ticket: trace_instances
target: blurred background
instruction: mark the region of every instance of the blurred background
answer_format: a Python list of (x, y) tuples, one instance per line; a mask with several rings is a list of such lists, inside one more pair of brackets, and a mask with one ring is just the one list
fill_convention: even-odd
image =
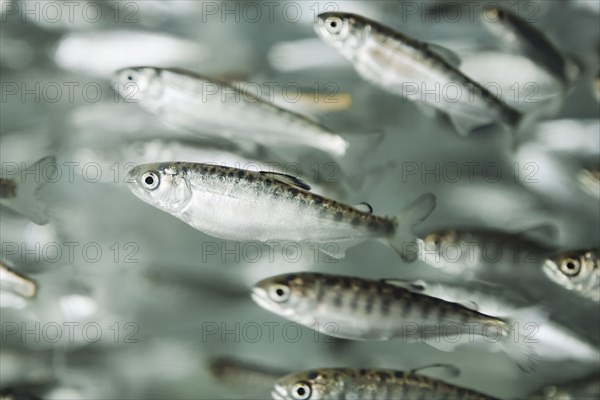
[[(549, 248), (559, 250), (599, 247), (600, 205), (596, 192), (583, 191), (576, 178), (578, 169), (600, 161), (599, 109), (593, 85), (600, 67), (599, 1), (595, 0), (499, 1), (543, 32), (581, 71), (569, 88), (520, 55), (511, 53), (483, 26), (480, 16), (488, 2), (380, 1), (276, 1), (272, 2), (188, 1), (0, 1), (0, 144), (2, 174), (25, 169), (49, 154), (57, 158), (52, 171), (33, 168), (28, 179), (47, 182), (34, 193), (45, 204), (48, 224), (39, 225), (8, 207), (0, 207), (2, 261), (37, 284), (37, 294), (31, 299), (3, 292), (1, 314), (0, 389), (49, 399), (182, 398), (199, 399), (268, 398), (270, 377), (289, 371), (323, 367), (344, 367), (410, 369), (438, 362), (457, 366), (462, 374), (450, 382), (508, 400), (597, 373), (600, 320), (598, 305), (548, 280), (541, 270), (541, 262), (494, 263), (470, 272), (450, 274), (421, 262), (406, 264), (389, 248), (372, 240), (349, 250), (344, 260), (334, 260), (308, 249), (274, 249), (259, 243), (238, 243), (214, 239), (134, 197), (125, 185), (126, 172), (141, 159), (130, 143), (182, 137), (155, 116), (116, 94), (115, 69), (133, 66), (179, 67), (213, 78), (238, 82), (259, 96), (315, 120), (337, 133), (384, 135), (370, 150), (335, 159), (311, 151), (283, 159), (267, 151), (251, 157), (322, 185), (328, 196), (349, 204), (369, 202), (377, 215), (394, 215), (417, 196), (432, 191), (438, 198), (437, 210), (418, 228), (421, 233), (442, 228), (461, 227), (519, 233), (545, 224), (555, 228), (558, 234), (537, 239)], [(472, 347), (446, 353), (424, 344), (393, 342), (353, 342), (324, 336), (265, 311), (251, 300), (248, 290), (261, 278), (293, 271), (315, 271), (376, 279), (385, 278), (463, 281), (470, 279), (488, 280), (523, 298), (526, 305), (540, 307), (540, 363), (534, 375), (523, 375), (505, 354)], [(540, 113), (540, 122), (523, 133), (515, 150), (506, 132), (460, 138), (445, 118), (427, 116), (415, 105), (362, 80), (348, 62), (316, 36), (312, 26), (318, 13), (341, 10), (364, 15), (417, 39), (443, 45), (461, 55), (463, 71), (482, 83), (494, 83), (505, 101), (521, 111)], [(185, 138), (212, 150), (217, 144), (190, 134)], [(218, 145), (242, 157), (243, 142)], [(245, 364), (257, 366), (253, 376), (242, 373)]]

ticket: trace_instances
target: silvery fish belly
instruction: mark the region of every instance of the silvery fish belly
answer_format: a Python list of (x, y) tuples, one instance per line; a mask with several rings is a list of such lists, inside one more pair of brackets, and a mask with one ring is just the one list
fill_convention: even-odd
[[(364, 211), (311, 193), (307, 184), (292, 176), (267, 172), (259, 172), (206, 164), (173, 162), (141, 165), (132, 169), (128, 175), (129, 186), (133, 193), (144, 201), (182, 220), (195, 228), (215, 237), (232, 240), (256, 240), (266, 242), (273, 240), (336, 244), (330, 255), (341, 259), (345, 253), (345, 248), (371, 238), (387, 239), (392, 247), (401, 255), (407, 238), (405, 229), (398, 229), (398, 218), (379, 217), (370, 213), (370, 208)], [(402, 225), (408, 228), (431, 213), (435, 206), (435, 197), (427, 193), (405, 208)]]
[(440, 380), (427, 377), (412, 371), (400, 371), (380, 369), (324, 368), (289, 374), (281, 378), (276, 382), (271, 395), (274, 400), (301, 400), (318, 399), (325, 400), (354, 399), (358, 400), (365, 399), (422, 399), (491, 400), (495, 398), (476, 391), (452, 385)]
[[(8, 266), (1, 262), (0, 263), (0, 295), (1, 293), (3, 298), (5, 294), (9, 292), (24, 299), (31, 299), (36, 295), (37, 289), (37, 284), (18, 273)], [(17, 299), (14, 301), (3, 299), (0, 305), (0, 308), (4, 308), (16, 303), (23, 303)]]
[(511, 127), (516, 126), (521, 117), (519, 113), (511, 108), (483, 87), (463, 74), (451, 63), (458, 64), (456, 57), (447, 50), (412, 39), (390, 29), (376, 22), (354, 14), (338, 13), (324, 13), (319, 16), (315, 29), (319, 36), (332, 45), (346, 58), (351, 62), (363, 78), (393, 93), (406, 97), (415, 102), (432, 106), (461, 119), (453, 119), (460, 134), (468, 134), (472, 129), (499, 121)]
[(117, 71), (120, 95), (130, 101), (137, 101), (140, 106), (155, 114), (167, 125), (195, 134), (224, 136), (235, 139), (242, 139), (262, 143), (266, 142), (277, 145), (296, 145), (313, 147), (337, 155), (343, 155), (348, 145), (346, 140), (307, 118), (283, 109), (248, 92), (219, 81), (213, 80), (181, 70), (144, 67), (137, 67)]

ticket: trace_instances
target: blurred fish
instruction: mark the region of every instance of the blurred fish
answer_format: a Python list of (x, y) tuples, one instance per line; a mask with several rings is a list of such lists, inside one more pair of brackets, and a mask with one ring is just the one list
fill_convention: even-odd
[(320, 399), (324, 400), (347, 399), (455, 399), (465, 400), (469, 399), (488, 400), (494, 400), (491, 396), (472, 390), (452, 385), (440, 380), (427, 377), (415, 372), (419, 370), (405, 371), (399, 371), (383, 369), (371, 369), (327, 368), (289, 374), (277, 381), (271, 394), (274, 400), (303, 400)]
[(512, 11), (492, 4), (481, 13), (481, 19), (485, 26), (488, 30), (506, 43), (509, 47), (513, 47), (543, 67), (566, 84), (575, 80), (579, 73), (579, 68), (562, 54), (543, 33), (530, 23)]
[(544, 271), (551, 280), (576, 293), (597, 303), (600, 303), (600, 265), (598, 248), (596, 249), (564, 252), (550, 257), (544, 263)]
[(283, 109), (244, 90), (226, 83), (213, 80), (182, 70), (145, 67), (120, 69), (116, 75), (120, 95), (129, 100), (139, 102), (140, 106), (155, 114), (166, 124), (188, 132), (204, 135), (225, 137), (236, 140), (248, 140), (254, 142), (288, 146), (298, 145), (311, 147), (339, 156), (345, 153), (349, 145), (345, 139), (320, 125), (302, 116)]
[(577, 178), (581, 188), (584, 191), (595, 197), (600, 198), (600, 164), (596, 164), (595, 166), (581, 170)]
[[(319, 15), (314, 29), (320, 37), (333, 46), (352, 63), (359, 74), (367, 80), (391, 92), (405, 97), (419, 104), (427, 104), (448, 113), (450, 118), (461, 135), (467, 135), (473, 130), (499, 122), (515, 130), (521, 123), (522, 115), (482, 86), (465, 75), (457, 68), (458, 58), (447, 49), (410, 38), (376, 22), (354, 14), (338, 13), (324, 13)], [(437, 92), (435, 96), (426, 96), (432, 91)], [(453, 94), (448, 97), (449, 87)]]
[(597, 370), (595, 373), (582, 379), (577, 380), (564, 385), (553, 385), (545, 386), (539, 393), (535, 393), (526, 398), (529, 400), (594, 400), (599, 398), (600, 394), (600, 374)]
[[(296, 273), (276, 276), (262, 280), (255, 285), (252, 291), (252, 299), (267, 310), (322, 333), (337, 337), (355, 340), (383, 340), (400, 339), (404, 342), (424, 342), (444, 350), (452, 350), (460, 343), (473, 343), (474, 336), (485, 338), (491, 343), (495, 341), (514, 360), (521, 370), (528, 372), (534, 371), (538, 356), (531, 345), (517, 337), (511, 325), (514, 321), (484, 314), (459, 304), (432, 297), (409, 290), (392, 280), (379, 281), (343, 276), (309, 273)], [(530, 314), (531, 309), (514, 314)], [(443, 340), (453, 335), (452, 340)]]
[(554, 239), (557, 235), (557, 229), (550, 225), (540, 225), (520, 232), (512, 233), (481, 229), (443, 229), (419, 235), (416, 241), (417, 245), (413, 250), (418, 254), (421, 261), (450, 273), (470, 273), (472, 269), (495, 263), (529, 263), (539, 265), (543, 262), (541, 256), (550, 254), (551, 250), (536, 240), (537, 238)]
[(37, 289), (37, 285), (32, 281), (15, 271), (7, 265), (0, 261), (0, 289), (3, 291), (9, 291), (25, 298), (31, 299), (35, 296)]
[(35, 223), (39, 225), (43, 225), (49, 222), (46, 212), (46, 207), (38, 198), (38, 192), (41, 186), (54, 177), (56, 161), (54, 156), (47, 156), (38, 161), (34, 164), (27, 167), (22, 163), (20, 168), (16, 163), (4, 163), (2, 171), (5, 176), (0, 179), (0, 204), (28, 218)]
[(210, 360), (209, 367), (209, 371), (214, 378), (223, 384), (250, 396), (260, 396), (257, 398), (267, 398), (275, 383), (278, 379), (291, 372), (287, 370), (280, 370), (267, 368), (261, 365), (256, 365), (232, 358), (222, 357)]
[(336, 258), (344, 258), (346, 249), (369, 239), (383, 239), (397, 252), (403, 256), (404, 245), (415, 240), (411, 230), (412, 226), (427, 217), (435, 207), (435, 197), (431, 194), (423, 195), (409, 205), (396, 217), (379, 217), (372, 214), (372, 209), (367, 203), (352, 207), (310, 192), (310, 187), (302, 181), (290, 175), (267, 172), (259, 172), (206, 164), (184, 163), (175, 162), (169, 163), (139, 165), (128, 173), (128, 183), (132, 192), (142, 200), (178, 218), (197, 229), (217, 238), (242, 241), (255, 240), (265, 242), (281, 240), (316, 244), (322, 252)]

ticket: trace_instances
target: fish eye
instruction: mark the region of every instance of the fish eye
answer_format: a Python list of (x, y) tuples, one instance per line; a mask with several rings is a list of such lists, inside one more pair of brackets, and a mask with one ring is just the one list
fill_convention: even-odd
[(325, 24), (327, 28), (328, 31), (333, 34), (339, 34), (342, 30), (343, 26), (343, 22), (340, 18), (336, 17), (330, 17), (325, 20)]
[(573, 276), (577, 275), (580, 271), (581, 267), (579, 260), (572, 258), (567, 258), (563, 260), (562, 261), (560, 265), (560, 269), (564, 274), (569, 276)]
[(144, 187), (149, 190), (153, 190), (157, 188), (159, 185), (159, 179), (158, 175), (154, 172), (150, 171), (143, 174), (141, 180)]
[(284, 285), (278, 285), (280, 284), (276, 285), (273, 285), (269, 290), (269, 296), (273, 301), (278, 302), (284, 302), (288, 300), (289, 299), (290, 291), (288, 287)]
[(311, 397), (311, 389), (310, 385), (304, 382), (300, 382), (295, 384), (292, 388), (291, 393), (293, 398), (297, 400), (305, 400)]

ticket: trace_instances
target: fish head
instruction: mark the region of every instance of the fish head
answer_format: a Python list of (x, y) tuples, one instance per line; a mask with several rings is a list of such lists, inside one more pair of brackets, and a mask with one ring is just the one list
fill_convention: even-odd
[(178, 167), (178, 163), (162, 163), (160, 164), (145, 164), (137, 166), (130, 170), (126, 181), (132, 193), (145, 202), (165, 211), (175, 214), (184, 209), (189, 203), (192, 197), (192, 191), (186, 176), (186, 172)]
[(371, 26), (368, 21), (354, 14), (333, 12), (329, 12), (318, 15), (314, 28), (318, 36), (338, 50), (341, 54), (347, 58), (352, 58), (353, 54), (363, 45), (371, 30)]
[(151, 67), (131, 67), (118, 70), (115, 74), (115, 78), (118, 85), (117, 90), (119, 94), (125, 101), (136, 102), (149, 99), (158, 99), (162, 96), (163, 88), (160, 69)]
[(271, 277), (263, 280), (259, 282), (253, 287), (251, 295), (254, 301), (262, 307), (274, 313), (298, 322), (304, 318), (308, 318), (317, 305), (317, 279), (311, 274), (287, 274)]
[(588, 250), (579, 252), (567, 252), (552, 256), (545, 260), (543, 268), (546, 275), (552, 280), (568, 289), (584, 292), (591, 292), (600, 290), (600, 272), (598, 254), (597, 250)]
[(279, 379), (275, 384), (271, 394), (273, 399), (278, 400), (314, 400), (336, 398), (345, 398), (343, 395), (343, 381), (335, 371), (327, 370), (311, 370), (302, 372), (289, 374)]

